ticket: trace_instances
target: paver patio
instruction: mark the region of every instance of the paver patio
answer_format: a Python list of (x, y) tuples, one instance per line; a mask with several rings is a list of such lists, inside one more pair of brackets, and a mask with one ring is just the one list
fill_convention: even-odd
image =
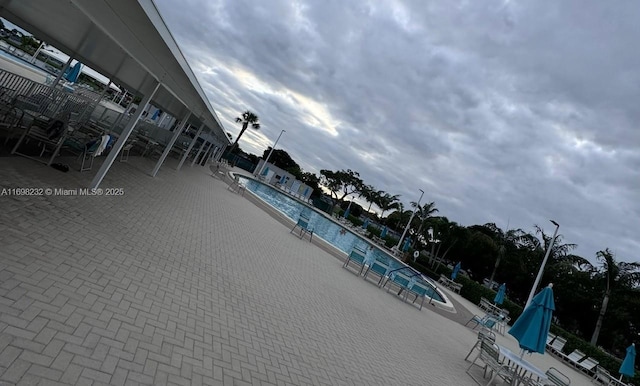
[[(325, 250), (289, 234), (290, 227), (230, 190), (224, 182), (210, 176), (207, 168), (186, 166), (178, 174), (171, 159), (155, 179), (144, 173), (154, 165), (148, 160), (135, 158), (129, 163), (115, 163), (101, 187), (124, 188), (124, 196), (80, 197), (76, 196), (0, 197), (0, 382), (24, 384), (214, 384), (237, 385), (285, 384), (298, 385), (475, 385), (465, 372), (468, 363), (462, 360), (475, 341), (475, 332), (430, 308), (419, 310), (342, 268), (342, 262)], [(94, 172), (80, 174), (73, 170), (65, 174), (23, 158), (1, 157), (0, 162), (0, 188), (25, 187), (74, 188), (87, 186)], [(576, 372), (571, 385), (587, 384), (580, 377)], [(452, 294), (457, 303), (465, 301)]]

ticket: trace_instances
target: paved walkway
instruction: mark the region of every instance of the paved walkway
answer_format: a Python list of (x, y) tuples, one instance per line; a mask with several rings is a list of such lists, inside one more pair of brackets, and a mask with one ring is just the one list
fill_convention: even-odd
[[(289, 234), (289, 227), (240, 196), (226, 189), (226, 184), (201, 167), (184, 167), (180, 174), (165, 166), (155, 179), (145, 174), (154, 164), (146, 159), (134, 159), (129, 163), (116, 163), (102, 184), (102, 188), (124, 188), (124, 196), (79, 197), (75, 196), (0, 196), (0, 382), (23, 384), (96, 384), (353, 385), (475, 385), (465, 371), (468, 363), (462, 360), (475, 341), (475, 332), (426, 307), (421, 311), (342, 268), (342, 262), (324, 250)], [(0, 189), (17, 187), (74, 188), (87, 186), (94, 173), (61, 172), (22, 158), (2, 157), (0, 161)]]

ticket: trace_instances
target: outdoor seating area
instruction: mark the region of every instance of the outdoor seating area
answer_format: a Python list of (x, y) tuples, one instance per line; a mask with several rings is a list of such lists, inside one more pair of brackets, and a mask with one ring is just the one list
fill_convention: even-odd
[[(6, 151), (12, 155), (23, 156), (48, 165), (53, 165), (58, 157), (71, 156), (77, 157), (71, 167), (81, 172), (92, 170), (96, 157), (108, 155), (112, 147), (131, 118), (128, 114), (119, 113), (115, 116), (106, 113), (113, 111), (99, 105), (101, 95), (85, 89), (73, 92), (49, 85), (40, 84), (24, 77), (4, 70), (0, 70), (0, 133)], [(141, 120), (137, 122), (136, 127), (122, 148), (119, 160), (126, 163), (131, 155), (154, 159), (158, 159), (174, 135), (172, 131)], [(191, 137), (180, 134), (168, 154), (181, 159), (192, 141)]]
[(458, 294), (460, 294), (461, 288), (462, 290), (463, 285), (452, 280), (441, 274), (439, 279), (438, 282), (447, 288)]
[(386, 288), (389, 293), (392, 289), (405, 302), (410, 301), (422, 310), (425, 301), (428, 297), (432, 296), (433, 290), (431, 286), (419, 272), (410, 267), (406, 266), (399, 268), (391, 269), (389, 264), (380, 260), (367, 258), (367, 251), (356, 247), (352, 249), (345, 259), (343, 264), (343, 268), (347, 268), (359, 276), (362, 275), (365, 281), (371, 275), (378, 278), (376, 285), (382, 288)]
[(546, 349), (551, 353), (578, 370), (583, 372), (590, 376), (595, 376), (599, 362), (593, 358), (588, 356), (579, 349), (575, 349), (571, 353), (565, 354), (563, 350), (567, 340), (560, 336), (556, 336), (550, 333), (547, 338)]

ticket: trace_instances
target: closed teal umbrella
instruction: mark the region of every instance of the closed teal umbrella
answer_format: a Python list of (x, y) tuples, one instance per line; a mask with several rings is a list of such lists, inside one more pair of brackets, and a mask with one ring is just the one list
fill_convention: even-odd
[(411, 239), (410, 237), (407, 237), (404, 242), (402, 249), (403, 253), (404, 252), (408, 251), (409, 247), (410, 247)]
[(634, 377), (635, 358), (636, 354), (635, 348), (635, 344), (631, 344), (626, 350), (627, 353), (624, 360), (621, 365), (619, 372), (621, 375), (622, 380), (622, 375), (626, 375), (630, 377)]
[(74, 66), (67, 70), (67, 71), (64, 75), (65, 79), (70, 82), (73, 83), (77, 82), (78, 79), (80, 74), (82, 65), (80, 62), (76, 62)]
[(381, 232), (380, 237), (382, 238), (386, 237), (388, 230), (387, 226), (384, 226), (384, 227)]
[(451, 274), (451, 280), (455, 280), (455, 277), (456, 279), (458, 273), (461, 268), (461, 264), (459, 261), (454, 267)]
[(546, 340), (549, 332), (553, 312), (555, 309), (555, 305), (553, 297), (552, 284), (548, 285), (533, 298), (530, 304), (515, 322), (508, 333), (513, 336), (518, 340), (520, 348), (524, 351), (532, 352), (545, 353)]
[(364, 224), (363, 222), (362, 228), (366, 230), (367, 229), (370, 222), (371, 221), (367, 218), (366, 220), (365, 218)]
[(506, 284), (504, 283), (502, 284), (501, 284), (496, 295), (494, 299), (494, 303), (497, 304), (502, 304), (504, 301), (506, 289)]

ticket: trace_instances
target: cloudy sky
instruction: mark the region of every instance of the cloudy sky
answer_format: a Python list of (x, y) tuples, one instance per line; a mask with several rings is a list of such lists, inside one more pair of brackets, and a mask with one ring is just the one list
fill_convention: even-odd
[(640, 260), (640, 130), (639, 88), (640, 84), (640, 9), (634, 1), (598, 2), (568, 1), (456, 1), (436, 2), (388, 0), (354, 1), (305, 1), (181, 0), (179, 6), (172, 0), (154, 0), (224, 124), (234, 138), (241, 128), (232, 120), (247, 108), (259, 115), (262, 129), (247, 132), (239, 142), (244, 151), (261, 155), (284, 128), (286, 132), (277, 147), (285, 150), (307, 171), (351, 169), (359, 172), (365, 183), (400, 196), (405, 205), (419, 198), (419, 188), (425, 191), (424, 201), (434, 201), (441, 214), (463, 225), (495, 223), (500, 227), (520, 228), (532, 232), (536, 223), (552, 234), (554, 227), (548, 220), (557, 220), (565, 242), (579, 244), (576, 253), (593, 261), (596, 251), (610, 247), (620, 261)]

